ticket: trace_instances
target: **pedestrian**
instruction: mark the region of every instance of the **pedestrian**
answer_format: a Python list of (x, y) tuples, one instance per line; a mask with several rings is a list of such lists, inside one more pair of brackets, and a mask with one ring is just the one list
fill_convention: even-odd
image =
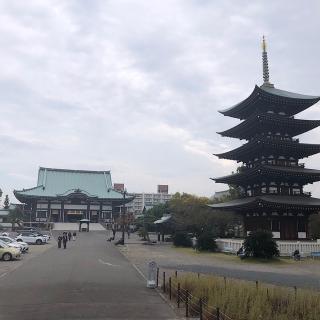
[(73, 241), (77, 240), (76, 239), (76, 232), (74, 230), (72, 237)]
[(131, 231), (129, 226), (128, 225), (127, 230), (128, 239), (130, 239), (130, 233)]
[(58, 248), (61, 248), (62, 237), (60, 234), (58, 237)]
[(68, 235), (68, 241), (70, 241), (72, 236), (71, 232), (69, 230)]
[(63, 248), (66, 249), (67, 241), (68, 241), (68, 237), (66, 232), (64, 232), (62, 240), (63, 242)]
[(112, 224), (112, 228), (113, 238), (114, 240), (116, 233), (116, 225), (114, 224)]

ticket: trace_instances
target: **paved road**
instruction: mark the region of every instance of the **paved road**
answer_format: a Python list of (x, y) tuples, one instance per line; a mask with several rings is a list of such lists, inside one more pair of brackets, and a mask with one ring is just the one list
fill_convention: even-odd
[(105, 242), (105, 232), (91, 232), (80, 234), (75, 242), (70, 242), (66, 250), (53, 247), (42, 254), (26, 262), (19, 268), (0, 279), (0, 319), (16, 320), (93, 319), (172, 319), (176, 318), (175, 314), (156, 292), (145, 287), (145, 282), (136, 271), (112, 244)]

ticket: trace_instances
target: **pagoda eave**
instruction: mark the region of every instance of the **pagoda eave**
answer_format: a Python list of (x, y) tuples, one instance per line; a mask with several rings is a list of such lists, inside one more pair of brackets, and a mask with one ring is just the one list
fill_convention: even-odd
[(217, 183), (232, 184), (247, 185), (254, 181), (258, 181), (261, 182), (267, 180), (269, 175), (272, 175), (274, 181), (280, 180), (278, 181), (302, 182), (303, 184), (312, 183), (320, 180), (320, 170), (307, 169), (299, 167), (288, 167), (261, 165), (259, 165), (253, 168), (244, 169), (243, 172), (238, 173), (216, 178), (210, 178)]
[(218, 111), (225, 116), (228, 116), (240, 119), (244, 119), (248, 118), (251, 114), (266, 107), (273, 105), (280, 105), (286, 109), (286, 114), (290, 116), (298, 113), (306, 109), (320, 100), (320, 97), (316, 96), (311, 96), (294, 93), (262, 85), (261, 87), (256, 85), (249, 97), (232, 107), (224, 110)]
[(272, 195), (266, 195), (262, 196), (248, 197), (215, 204), (209, 205), (212, 209), (219, 210), (225, 210), (240, 211), (249, 209), (258, 210), (265, 208), (272, 209), (299, 210), (310, 211), (310, 213), (320, 210), (320, 199), (310, 197), (302, 196), (294, 196)]

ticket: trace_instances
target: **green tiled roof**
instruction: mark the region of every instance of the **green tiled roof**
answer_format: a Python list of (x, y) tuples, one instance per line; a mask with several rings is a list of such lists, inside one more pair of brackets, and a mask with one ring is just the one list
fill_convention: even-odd
[(58, 169), (39, 167), (37, 186), (33, 188), (20, 190), (15, 190), (14, 193), (17, 198), (21, 197), (49, 197), (66, 196), (71, 193), (78, 192), (84, 193), (89, 197), (96, 197), (102, 199), (123, 199), (123, 194), (112, 189), (112, 183), (110, 171), (92, 171), (80, 170)]

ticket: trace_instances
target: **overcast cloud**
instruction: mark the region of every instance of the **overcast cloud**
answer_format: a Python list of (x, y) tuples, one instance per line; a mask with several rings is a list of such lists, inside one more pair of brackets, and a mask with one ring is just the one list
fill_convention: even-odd
[[(237, 165), (231, 161), (219, 160), (211, 154), (226, 151), (241, 144), (238, 140), (221, 137), (215, 133), (239, 123), (236, 119), (228, 119), (217, 112), (246, 98), (256, 85), (262, 82), (260, 41), (263, 34), (267, 35), (271, 80), (277, 88), (313, 95), (320, 94), (320, 79), (319, 57), (320, 1), (315, 1), (247, 1), (167, 0), (42, 1), (0, 1), (0, 106), (1, 110), (0, 125), (0, 183), (4, 192), (35, 186), (38, 166), (98, 170), (111, 170), (113, 182), (125, 182), (128, 191), (156, 191), (156, 184), (168, 184), (171, 192), (182, 191), (208, 196), (227, 187), (213, 182), (208, 178), (230, 173)], [(299, 118), (320, 119), (319, 104), (300, 114)], [(320, 137), (319, 128), (301, 137), (303, 142), (318, 142)], [(306, 160), (308, 166), (320, 169), (320, 156), (316, 155)], [(320, 196), (320, 187), (315, 184), (307, 188)]]

